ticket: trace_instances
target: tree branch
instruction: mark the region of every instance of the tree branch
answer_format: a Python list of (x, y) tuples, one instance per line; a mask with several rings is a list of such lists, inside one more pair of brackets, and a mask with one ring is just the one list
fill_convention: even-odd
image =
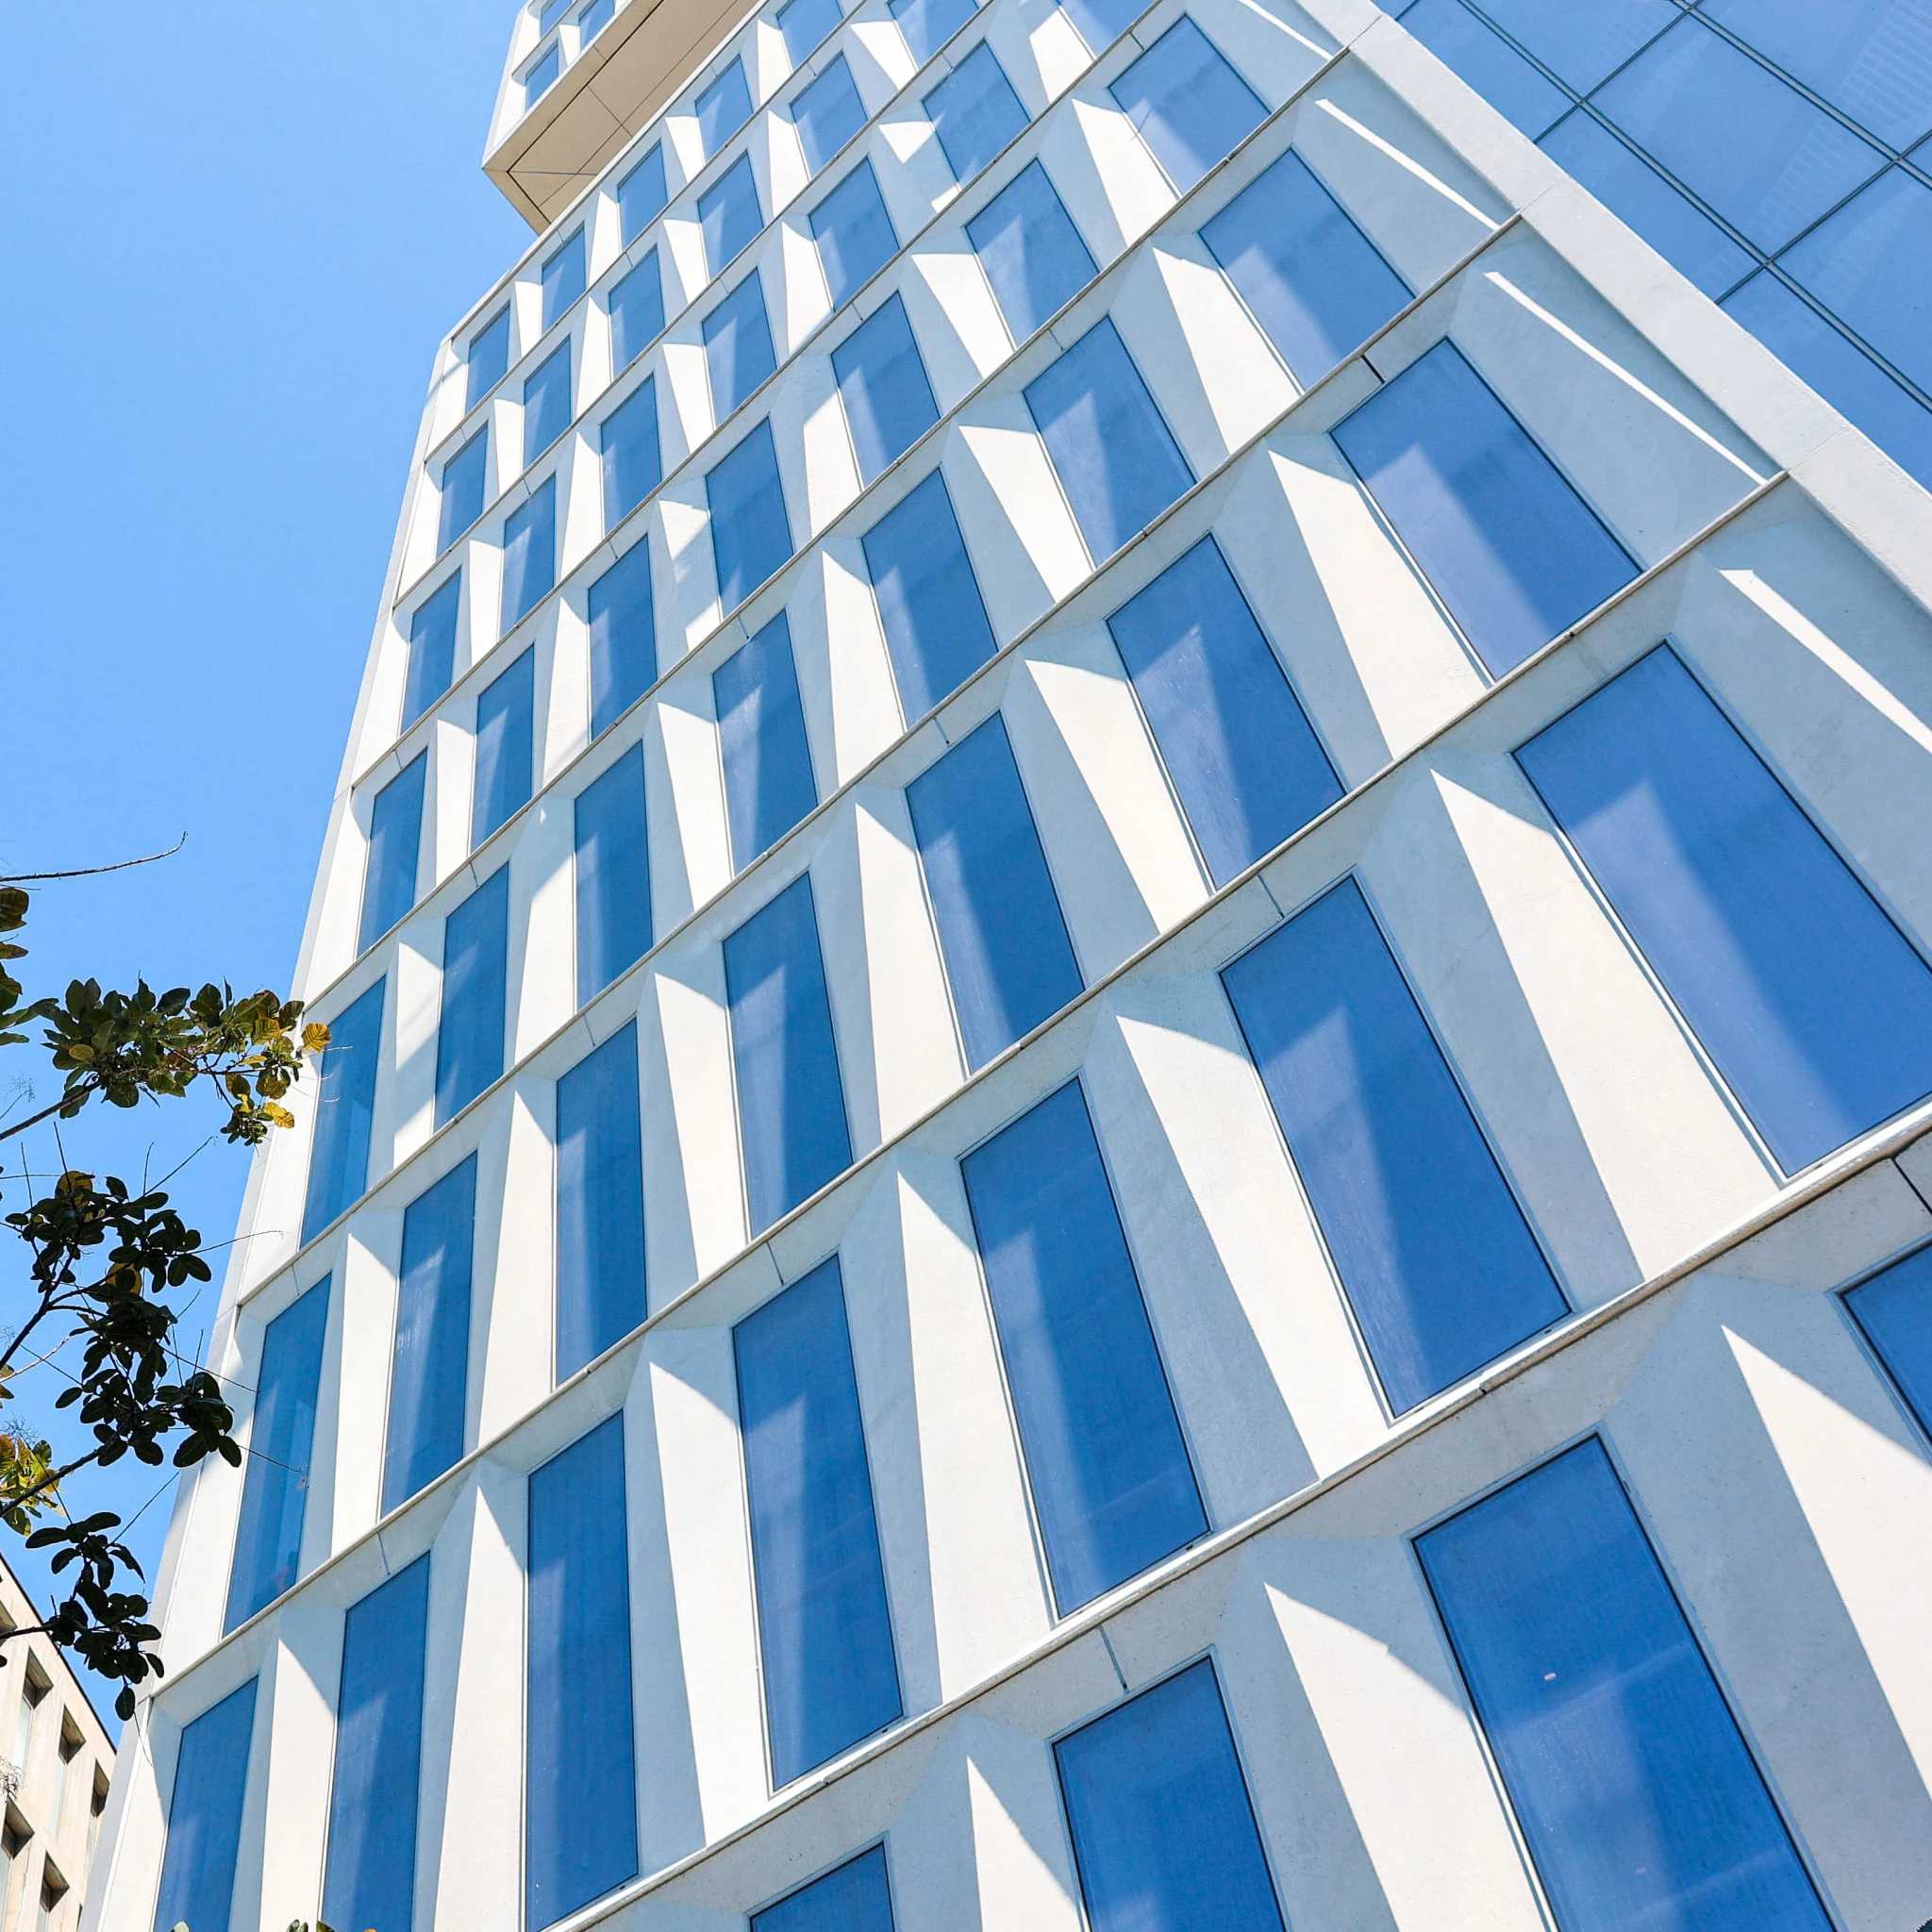
[(0, 874), (0, 885), (59, 880), (96, 875), (144, 865), (175, 855), (185, 844), (187, 835), (185, 830), (174, 846), (154, 854), (105, 865), (29, 874), (8, 875)]
[[(0, 1128), (0, 1140), (11, 1138), (62, 1112), (69, 1105), (72, 1096), (64, 1093), (62, 1097), (34, 1115), (11, 1125)], [(90, 1097), (99, 1089), (97, 1085), (80, 1090)]]

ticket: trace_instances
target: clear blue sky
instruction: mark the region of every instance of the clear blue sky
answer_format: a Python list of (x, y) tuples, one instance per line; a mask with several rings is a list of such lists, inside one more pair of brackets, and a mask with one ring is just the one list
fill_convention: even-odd
[[(4, 469), (0, 608), (0, 872), (40, 872), (188, 843), (164, 866), (40, 889), (27, 939), (29, 992), (75, 977), (288, 987), (437, 340), (524, 247), (529, 231), (480, 173), (479, 157), (513, 10), (508, 0), (343, 0), (323, 8), (109, 0), (95, 8), (22, 8), (12, 13), (3, 337), (12, 427)], [(75, 1124), (65, 1147), (70, 1164), (136, 1176), (191, 1155), (216, 1115), (176, 1107)], [(173, 1188), (178, 1204), (211, 1241), (232, 1233), (247, 1159), (218, 1142), (197, 1155)], [(172, 1504), (161, 1475), (127, 1461), (74, 1498), (142, 1517), (131, 1539), (153, 1575)], [(0, 1245), (0, 1322), (19, 1321), (25, 1278), (10, 1234)], [(55, 1384), (38, 1373), (25, 1385), (25, 1414), (53, 1432)], [(45, 1571), (1, 1529), (6, 1556), (44, 1597)], [(184, 1324), (198, 1341), (213, 1310), (211, 1290)], [(25, 1048), (0, 1056), (0, 1083), (17, 1075)], [(33, 1166), (53, 1162), (52, 1140), (34, 1136)], [(96, 1685), (95, 1703), (111, 1724), (111, 1692)]]

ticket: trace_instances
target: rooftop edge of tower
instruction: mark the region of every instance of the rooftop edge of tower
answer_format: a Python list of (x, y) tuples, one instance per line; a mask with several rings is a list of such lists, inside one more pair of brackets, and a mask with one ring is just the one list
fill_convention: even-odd
[[(574, 17), (589, 9), (529, 6), (519, 8), (483, 158), (483, 170), (533, 228), (541, 233), (561, 213), (741, 23), (747, 0), (620, 0), (614, 13), (588, 43), (578, 48)], [(534, 63), (547, 58), (546, 42), (573, 56), (537, 100), (526, 105), (525, 79)]]

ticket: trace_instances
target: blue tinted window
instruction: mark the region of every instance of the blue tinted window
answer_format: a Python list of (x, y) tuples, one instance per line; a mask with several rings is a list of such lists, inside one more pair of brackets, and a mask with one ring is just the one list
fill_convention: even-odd
[(809, 877), (806, 874), (781, 893), (724, 942), (724, 957), (752, 1230), (756, 1236), (851, 1163), (850, 1143)]
[[(1804, 0), (1706, 0), (1703, 11), (1738, 33), (1787, 71), (1880, 137), (1904, 150), (1932, 126), (1932, 23), (1922, 7), (1894, 0), (1839, 0), (1824, 10)], [(1668, 10), (1653, 0), (1654, 11)]]
[(1591, 91), (1660, 31), (1681, 17), (1676, 0), (1593, 0), (1587, 7), (1549, 6), (1546, 0), (1482, 0), (1484, 12), (1579, 93)]
[(508, 947), (508, 868), (505, 864), (452, 911), (446, 920), (436, 1080), (436, 1125), (441, 1126), (502, 1074), (504, 1063)]
[(473, 1154), (411, 1202), (405, 1211), (382, 1498), (383, 1511), (393, 1509), (458, 1461), (464, 1451), (477, 1158)]
[(750, 117), (753, 106), (741, 60), (735, 60), (695, 97), (693, 110), (703, 151), (708, 161)]
[(1845, 1299), (1857, 1323), (1888, 1368), (1922, 1427), (1932, 1433), (1932, 1249), (1922, 1249), (1850, 1291)]
[(620, 181), (617, 190), (622, 245), (628, 246), (668, 204), (668, 192), (663, 149), (658, 143)]
[(758, 233), (762, 220), (752, 166), (748, 156), (741, 156), (726, 174), (698, 199), (697, 209), (709, 274), (715, 276), (724, 269)]
[(524, 465), (527, 466), (563, 434), (572, 420), (571, 343), (568, 339), (526, 378), (524, 387)]
[(307, 1490), (329, 1299), (329, 1278), (325, 1276), (266, 1325), (258, 1371), (244, 1487), (224, 1628), (229, 1631), (291, 1588), (299, 1574)]
[(576, 25), (580, 49), (590, 43), (614, 15), (615, 0), (593, 0), (577, 17)]
[(508, 370), (510, 334), (510, 312), (505, 308), (470, 340), (466, 355), (466, 410), (473, 408), (502, 378)]
[(1082, 979), (1002, 718), (996, 713), (907, 788), (907, 798), (931, 900), (969, 1065), (975, 1070), (1080, 993)]
[(775, 371), (776, 361), (760, 277), (755, 270), (705, 318), (702, 328), (715, 421), (722, 422)]
[(558, 1079), (556, 1095), (558, 1222), (556, 1375), (563, 1380), (642, 1323), (646, 1314), (644, 1226), (641, 1184), (642, 1162), (636, 1026), (628, 1024)]
[(1297, 154), (1291, 149), (1201, 229), (1203, 239), (1304, 389), (1335, 366), (1408, 301), (1410, 291)]
[(652, 925), (642, 748), (633, 747), (577, 796), (574, 806), (577, 924), (577, 991), (579, 1004), (585, 1004), (650, 949)]
[(1223, 885), (1341, 797), (1342, 789), (1274, 655), (1211, 537), (1197, 544), (1108, 619), (1108, 623), (1215, 884)]
[(936, 470), (863, 536), (862, 546), (906, 717), (914, 721), (932, 708), (994, 654), (995, 641), (941, 473)]
[(481, 692), (477, 700), (472, 838), (472, 847), (479, 845), (531, 797), (534, 761), (534, 649), (526, 650)]
[(1779, 265), (1923, 389), (1932, 389), (1932, 188), (1894, 167), (1789, 250)]
[(1491, 674), (1500, 676), (1585, 615), (1637, 573), (1627, 553), (1453, 345), (1445, 341), (1428, 352), (1337, 426), (1334, 438)]
[(459, 572), (441, 587), (412, 616), (401, 728), (405, 731), (447, 691), (453, 679), (460, 601), (461, 576)]
[(587, 597), (591, 637), (591, 733), (596, 737), (642, 694), (656, 676), (655, 633), (648, 542), (641, 540), (632, 545), (604, 575), (592, 582)]
[(1191, 19), (1185, 15), (1113, 82), (1108, 92), (1138, 130), (1178, 191), (1185, 193), (1266, 118), (1267, 108)]
[(1224, 971), (1226, 990), (1392, 1409), (1403, 1413), (1562, 1316), (1567, 1304), (1357, 884), (1346, 879)]
[(933, 91), (921, 101), (957, 180), (967, 181), (1026, 125), (1027, 114), (988, 42), (981, 41)]
[(1752, 1927), (1752, 1932), (1826, 1932), (1828, 1923), (1698, 1644), (1600, 1443), (1591, 1440), (1418, 1539), (1417, 1549), (1540, 1875), (1563, 1932), (1607, 1932), (1640, 1924), (1676, 1928)]
[(897, 239), (869, 160), (853, 169), (811, 213), (810, 225), (834, 308), (841, 306), (897, 251)]
[(968, 238), (978, 257), (1015, 341), (1024, 341), (1097, 273), (1092, 258), (1040, 162), (1030, 164), (966, 226)]
[(544, 0), (539, 11), (539, 30), (540, 36), (549, 30), (568, 8), (569, 0)]
[(612, 528), (656, 488), (663, 476), (654, 375), (633, 391), (602, 424), (600, 438), (607, 528)]
[(1641, 156), (1586, 111), (1566, 116), (1540, 143), (1548, 154), (1708, 294), (1720, 296), (1752, 270), (1756, 258), (1697, 208)]
[(1142, 9), (1139, 0), (1061, 0), (1062, 9), (1072, 20), (1091, 52), (1098, 54), (1125, 31)]
[(641, 262), (612, 286), (609, 294), (613, 369), (622, 373), (663, 328), (666, 317), (660, 269), (657, 248), (651, 249)]
[(842, 55), (830, 63), (820, 75), (794, 98), (791, 110), (808, 169), (815, 175), (864, 125), (867, 114), (848, 64)]
[(774, 1787), (779, 1789), (900, 1716), (901, 1700), (839, 1262), (835, 1256), (735, 1327), (734, 1338)]
[(1193, 484), (1192, 475), (1110, 320), (1103, 320), (1025, 388), (1024, 398), (1094, 560), (1100, 562), (1131, 540)]
[(540, 272), (542, 302), (542, 327), (546, 333), (586, 291), (586, 232), (582, 227), (543, 261)]
[(1775, 251), (1882, 166), (1879, 153), (1694, 18), (1682, 21), (1604, 86), (1593, 103), (1692, 191), (1757, 245)]
[(1064, 1738), (1054, 1749), (1091, 1932), (1279, 1932), (1284, 1924), (1212, 1663), (1205, 1658)]
[(1518, 759), (1787, 1174), (1797, 1171), (1932, 1091), (1932, 972), (1673, 652), (1657, 649), (1523, 747)]
[(185, 1923), (196, 1932), (229, 1932), (251, 1750), (257, 1681), (253, 1678), (182, 1729), (169, 1809), (167, 1840), (155, 1921), (155, 1932), (168, 1932)]
[(638, 1857), (623, 1417), (619, 1413), (533, 1473), (529, 1480), (526, 1845), (526, 1925), (541, 1929), (637, 1874)]
[(914, 59), (922, 65), (974, 13), (978, 0), (888, 0), (890, 12), (900, 26)]
[(789, 0), (774, 17), (786, 44), (788, 58), (794, 68), (802, 64), (840, 23), (841, 16), (839, 0)]
[(1460, 0), (1420, 0), (1401, 13), (1403, 25), (1533, 140), (1571, 107), (1571, 96), (1541, 73), (1463, 7)]
[(1724, 303), (1725, 310), (1751, 331), (1799, 375), (1923, 484), (1932, 488), (1932, 413), (1832, 324), (1767, 271), (1762, 271)]
[(885, 1847), (879, 1844), (751, 1917), (751, 1932), (894, 1932)]
[(320, 1061), (314, 1128), (301, 1239), (306, 1242), (358, 1198), (367, 1188), (386, 982), (380, 979), (329, 1024), (330, 1041)]
[(377, 793), (373, 802), (358, 949), (361, 953), (408, 913), (415, 904), (427, 752), (421, 753)]
[(345, 1619), (323, 1911), (344, 1925), (381, 1927), (383, 1932), (410, 1932), (413, 1915), (430, 1563), (425, 1555), (350, 1607)]
[(735, 870), (743, 868), (808, 814), (818, 802), (788, 621), (782, 611), (713, 674), (713, 690)]
[(1063, 1616), (1207, 1532), (1208, 1524), (1080, 1085), (1073, 1081), (967, 1157), (961, 1165), (1057, 1604)]
[(901, 296), (896, 292), (833, 351), (831, 360), (851, 433), (861, 480), (868, 483), (938, 421), (939, 412)]
[(507, 632), (554, 587), (556, 567), (556, 476), (547, 478), (506, 521), (503, 552), (503, 575), (500, 628)]
[(791, 557), (792, 541), (770, 421), (762, 422), (706, 475), (706, 487), (718, 586), (723, 608), (731, 610)]
[(441, 475), (439, 554), (448, 550), (454, 541), (475, 522), (483, 508), (486, 483), (488, 431), (480, 429), (444, 463)]
[(525, 79), (525, 109), (534, 105), (557, 80), (560, 70), (560, 47), (554, 43), (526, 73)]

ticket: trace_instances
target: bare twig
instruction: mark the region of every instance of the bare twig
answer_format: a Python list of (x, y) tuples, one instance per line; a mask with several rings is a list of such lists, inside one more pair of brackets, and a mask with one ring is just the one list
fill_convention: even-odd
[(144, 865), (174, 856), (185, 845), (187, 834), (185, 830), (173, 847), (157, 853), (105, 865), (28, 874), (0, 874), (0, 885), (52, 881), (96, 875)]

